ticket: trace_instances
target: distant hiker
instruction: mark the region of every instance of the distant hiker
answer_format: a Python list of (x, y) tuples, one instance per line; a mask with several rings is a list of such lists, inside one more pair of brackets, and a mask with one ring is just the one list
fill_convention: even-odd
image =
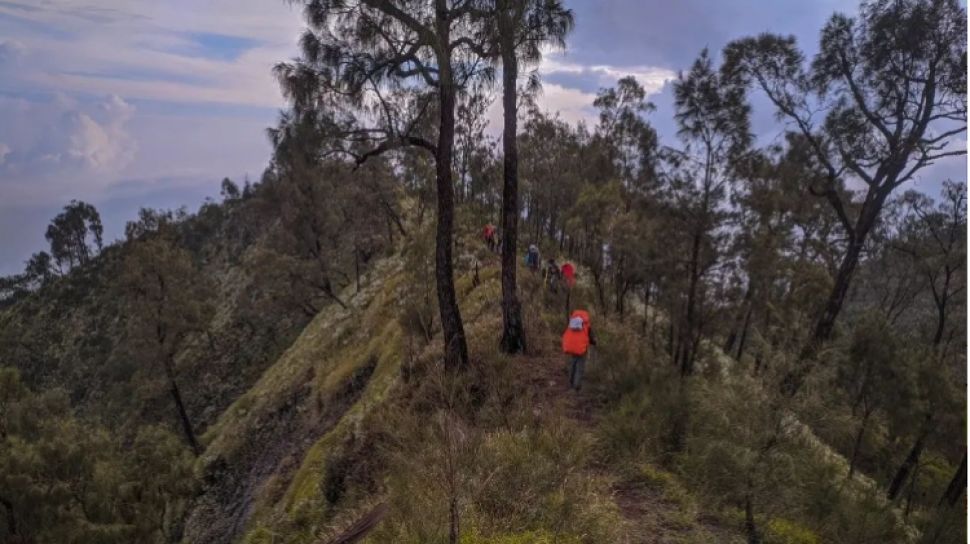
[(561, 267), (560, 272), (567, 289), (571, 289), (575, 284), (576, 280), (575, 275), (575, 269), (573, 264), (567, 261)]
[(560, 268), (555, 259), (551, 258), (547, 260), (547, 261), (543, 271), (544, 280), (550, 291), (557, 294), (558, 285), (561, 278), (561, 273)]
[(491, 223), (487, 223), (484, 227), (482, 233), (483, 240), (490, 251), (496, 252), (498, 247), (497, 236), (497, 227)]
[(534, 244), (531, 244), (528, 249), (525, 258), (526, 266), (533, 272), (537, 272), (539, 268), (540, 256), (538, 247)]
[(570, 387), (576, 391), (580, 389), (589, 347), (596, 344), (596, 340), (592, 330), (588, 312), (584, 310), (575, 310), (570, 316), (567, 327), (562, 336), (562, 350), (569, 357), (570, 365)]

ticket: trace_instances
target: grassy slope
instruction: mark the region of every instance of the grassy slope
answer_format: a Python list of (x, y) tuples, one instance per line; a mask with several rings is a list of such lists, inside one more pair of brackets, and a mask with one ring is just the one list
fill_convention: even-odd
[(370, 404), (379, 402), (397, 371), (400, 335), (393, 321), (395, 292), (398, 284), (400, 262), (390, 259), (382, 262), (368, 275), (382, 280), (367, 283), (360, 293), (344, 293), (343, 298), (350, 301), (347, 310), (333, 304), (318, 315), (274, 364), (268, 368), (252, 388), (235, 401), (202, 438), (207, 448), (198, 463), (207, 485), (187, 525), (186, 541), (229, 541), (240, 535), (251, 517), (261, 518), (273, 505), (294, 502), (280, 495), (292, 483), (298, 489), (306, 471), (295, 470), (301, 460), (312, 465), (321, 448), (312, 446), (315, 441), (326, 437), (328, 433), (347, 425)]
[[(406, 273), (404, 259), (400, 255), (384, 259), (368, 276), (361, 294), (344, 293), (351, 302), (349, 309), (329, 308), (320, 313), (251, 390), (238, 399), (204, 436), (207, 449), (199, 464), (209, 486), (187, 527), (186, 541), (244, 541), (249, 544), (325, 542), (381, 502), (390, 506), (387, 517), (368, 538), (367, 542), (441, 542), (447, 523), (442, 497), (432, 484), (438, 473), (426, 467), (439, 461), (436, 444), (413, 444), (430, 436), (416, 430), (398, 431), (395, 447), (416, 459), (412, 465), (391, 459), (373, 441), (385, 439), (394, 414), (415, 411), (406, 398), (415, 385), (402, 382), (413, 361), (436, 359), (438, 339), (416, 347), (402, 320), (414, 277)], [(468, 473), (489, 475), (468, 479), (475, 491), (462, 502), (463, 543), (561, 542), (742, 542), (740, 512), (695, 495), (701, 491), (649, 460), (615, 462), (613, 433), (656, 426), (610, 403), (614, 353), (608, 345), (589, 369), (590, 387), (579, 397), (565, 391), (565, 367), (557, 345), (565, 301), (542, 291), (538, 278), (522, 271), (521, 280), (530, 355), (510, 358), (496, 354), (495, 339), (500, 323), (498, 264), (495, 255), (462, 255), (456, 280), (472, 357), (498, 394), (513, 399), (464, 432), (478, 440)], [(787, 434), (812, 466), (836, 478), (845, 471), (843, 459), (796, 420)], [(653, 356), (638, 334), (639, 316), (625, 320), (598, 317), (602, 343), (638, 345), (628, 356), (651, 365)], [(701, 390), (703, 395), (748, 395), (760, 385), (719, 356), (720, 363)], [(811, 531), (779, 516), (764, 520), (765, 542), (819, 542)], [(340, 483), (340, 497), (327, 497), (335, 473), (355, 471), (345, 465), (364, 467)], [(573, 294), (572, 306), (590, 305), (591, 287), (581, 283)], [(528, 508), (512, 503), (489, 511), (503, 500), (490, 495), (521, 495)], [(736, 436), (696, 444), (741, 449)], [(701, 416), (710, 418), (750, 417), (726, 410)], [(862, 494), (872, 484), (860, 476), (856, 482)], [(650, 404), (653, 418), (664, 407)], [(704, 420), (697, 432), (704, 433), (710, 423)]]
[[(208, 447), (199, 464), (211, 485), (188, 525), (186, 541), (215, 537), (220, 531), (234, 540), (242, 536), (247, 543), (276, 542), (314, 542), (346, 525), (379, 500), (391, 502), (391, 513), (384, 526), (369, 538), (374, 542), (415, 539), (420, 530), (410, 527), (408, 505), (395, 505), (395, 488), (415, 484), (397, 484), (395, 474), (380, 474), (377, 489), (357, 491), (353, 499), (332, 504), (324, 495), (329, 466), (338, 463), (349, 442), (373, 432), (382, 424), (367, 417), (377, 412), (408, 410), (400, 397), (402, 367), (409, 359), (404, 352), (411, 350), (400, 323), (401, 303), (408, 287), (400, 256), (384, 260), (370, 275), (348, 310), (331, 307), (317, 316), (278, 361), (266, 371), (253, 388), (233, 404), (203, 437)], [(484, 426), (472, 432), (480, 435), (481, 460), (511, 472), (514, 465), (526, 470), (517, 481), (502, 480), (498, 487), (526, 487), (535, 495), (532, 510), (496, 524), (481, 505), (465, 506), (464, 542), (542, 542), (555, 536), (565, 542), (588, 542), (593, 537), (557, 518), (559, 510), (579, 509), (571, 515), (583, 519), (618, 542), (707, 542), (716, 535), (725, 542), (734, 532), (713, 525), (673, 475), (645, 465), (638, 475), (614, 471), (598, 456), (598, 401), (591, 395), (575, 396), (566, 391), (566, 370), (557, 346), (561, 301), (543, 293), (536, 278), (523, 271), (524, 306), (531, 345), (529, 356), (511, 358), (495, 355), (494, 334), (500, 323), (498, 265), (494, 255), (464, 255), (457, 281), (472, 356), (479, 364), (494, 366), (485, 372), (507, 389), (515, 404), (496, 417), (514, 420), (506, 429)], [(418, 352), (416, 359), (435, 359), (437, 339)], [(226, 498), (225, 482), (245, 482)], [(348, 394), (351, 383), (365, 375), (361, 389)], [(474, 261), (480, 261), (478, 285), (474, 280)], [(573, 297), (578, 304), (583, 299), (582, 288)], [(281, 416), (297, 421), (280, 426)]]

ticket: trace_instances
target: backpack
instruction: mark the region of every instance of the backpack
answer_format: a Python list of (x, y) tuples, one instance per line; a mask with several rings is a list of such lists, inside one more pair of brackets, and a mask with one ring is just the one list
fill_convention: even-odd
[(561, 270), (561, 274), (564, 279), (567, 286), (572, 287), (575, 283), (575, 270), (572, 264), (567, 262), (562, 265)]
[(590, 342), (589, 333), (590, 329), (589, 316), (588, 312), (581, 310), (576, 310), (572, 314), (569, 320), (568, 325), (562, 336), (562, 349), (564, 353), (579, 356), (584, 356), (587, 352)]

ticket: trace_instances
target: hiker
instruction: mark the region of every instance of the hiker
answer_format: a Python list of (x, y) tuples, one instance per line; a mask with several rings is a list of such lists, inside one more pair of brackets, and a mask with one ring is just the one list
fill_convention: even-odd
[(498, 246), (497, 239), (497, 230), (496, 226), (488, 222), (483, 229), (482, 236), (486, 245), (490, 251), (495, 252)]
[(575, 275), (575, 268), (573, 264), (567, 261), (561, 267), (560, 272), (567, 289), (571, 289), (575, 284), (576, 280)]
[(559, 266), (553, 258), (549, 258), (543, 270), (544, 280), (551, 292), (557, 293), (558, 284), (561, 277), (561, 272)]
[(539, 268), (540, 258), (539, 249), (535, 244), (531, 244), (528, 249), (525, 257), (526, 265), (533, 273), (537, 272)]
[(591, 327), (589, 313), (584, 310), (574, 310), (570, 316), (567, 327), (562, 336), (562, 350), (569, 357), (570, 365), (570, 387), (579, 392), (589, 348), (596, 345), (596, 340)]

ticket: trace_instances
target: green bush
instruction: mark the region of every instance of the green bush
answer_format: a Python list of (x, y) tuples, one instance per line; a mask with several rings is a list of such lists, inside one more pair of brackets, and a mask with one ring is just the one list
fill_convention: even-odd
[(798, 524), (782, 518), (774, 518), (767, 523), (765, 529), (765, 544), (820, 544), (818, 536), (808, 529)]

